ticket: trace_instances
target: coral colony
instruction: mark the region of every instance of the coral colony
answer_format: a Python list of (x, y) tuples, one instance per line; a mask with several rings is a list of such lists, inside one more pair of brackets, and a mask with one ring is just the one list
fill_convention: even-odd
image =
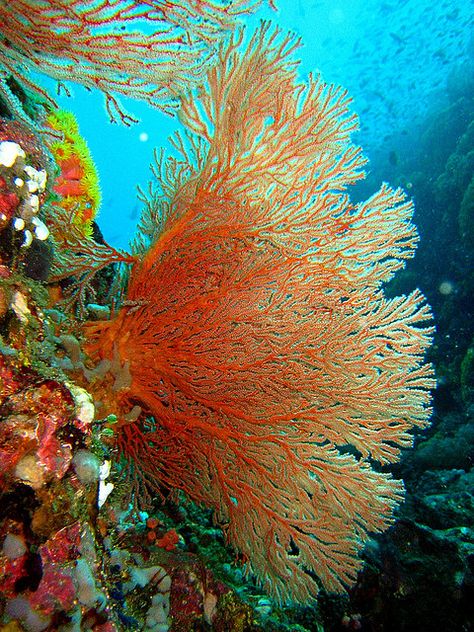
[[(346, 92), (312, 76), (303, 83), (295, 56), (299, 42), (266, 22), (252, 35), (236, 28), (236, 18), (260, 3), (146, 1), (12, 0), (0, 3), (0, 79), (3, 114), (0, 130), (0, 382), (0, 475), (2, 486), (0, 537), (0, 616), (29, 630), (189, 630), (199, 620), (217, 630), (259, 629), (254, 611), (230, 587), (232, 570), (225, 581), (217, 580), (194, 553), (175, 518), (160, 503), (171, 495), (175, 514), (199, 510), (187, 498), (211, 510), (226, 539), (246, 560), (245, 569), (276, 602), (310, 602), (321, 588), (340, 593), (354, 582), (361, 563), (358, 554), (371, 533), (386, 530), (403, 495), (403, 484), (377, 466), (397, 461), (401, 448), (411, 446), (411, 429), (428, 425), (433, 371), (423, 358), (432, 336), (430, 309), (419, 292), (387, 299), (382, 286), (413, 256), (417, 241), (412, 205), (401, 190), (384, 186), (364, 203), (352, 203), (347, 187), (364, 177), (364, 156), (350, 138), (357, 126)], [(104, 93), (110, 118), (130, 122), (116, 95), (131, 95), (164, 109), (177, 109), (183, 130), (173, 138), (173, 155), (159, 154), (132, 255), (94, 241), (93, 221), (100, 202), (97, 174), (73, 116), (57, 110), (53, 98), (30, 80), (28, 70), (39, 68), (62, 82), (70, 79)], [(28, 273), (33, 253), (45, 263), (42, 276)], [(147, 20), (152, 28), (149, 36), (137, 30)], [(260, 615), (272, 608), (262, 596)]]
[[(226, 536), (244, 555), (266, 589), (280, 599), (308, 600), (317, 590), (313, 572), (328, 590), (340, 590), (354, 579), (360, 564), (356, 553), (370, 532), (385, 528), (402, 493), (401, 483), (371, 468), (370, 459), (385, 463), (396, 460), (400, 447), (410, 445), (409, 428), (427, 425), (431, 369), (422, 359), (432, 331), (419, 325), (431, 316), (419, 292), (389, 300), (380, 288), (413, 252), (417, 235), (410, 221), (413, 209), (402, 192), (384, 187), (365, 203), (352, 205), (345, 192), (347, 185), (362, 177), (363, 158), (348, 136), (357, 123), (348, 113), (346, 94), (311, 78), (306, 86), (298, 82), (291, 55), (296, 43), (265, 24), (241, 50), (241, 33), (230, 42), (209, 74), (202, 95), (183, 98), (180, 119), (190, 133), (174, 139), (182, 155), (160, 162), (155, 204), (168, 210), (164, 227), (132, 270), (126, 304), (114, 319), (87, 327), (86, 350), (92, 358), (126, 367), (128, 380), (115, 385), (116, 401), (111, 410), (127, 412), (138, 403), (157, 423), (146, 431), (140, 417), (134, 424), (125, 414), (118, 422), (120, 447), (150, 484), (180, 489), (215, 510), (218, 521), (226, 525)], [(339, 449), (351, 444), (358, 456)]]
[(101, 201), (101, 196), (98, 175), (91, 155), (88, 146), (80, 134), (78, 125), (72, 113), (56, 109), (47, 116), (47, 124), (55, 131), (60, 133), (60, 138), (51, 144), (50, 148), (56, 163), (60, 169), (60, 173), (55, 182), (54, 191), (60, 195), (61, 199), (60, 206), (68, 208), (74, 221), (87, 237), (91, 237), (93, 230), (93, 221), (97, 214)]

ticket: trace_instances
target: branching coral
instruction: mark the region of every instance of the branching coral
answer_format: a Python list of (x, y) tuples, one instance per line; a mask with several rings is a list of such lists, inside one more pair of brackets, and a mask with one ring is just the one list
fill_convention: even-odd
[(88, 326), (90, 355), (124, 366), (130, 376), (128, 388), (119, 393), (123, 405), (138, 404), (155, 417), (154, 426), (122, 422), (118, 443), (143, 479), (154, 486), (185, 490), (193, 499), (212, 507), (230, 542), (243, 552), (261, 583), (279, 599), (307, 600), (316, 594), (318, 583), (338, 592), (353, 581), (361, 564), (357, 554), (370, 533), (385, 530), (403, 493), (403, 484), (374, 467), (374, 460), (384, 464), (396, 461), (401, 447), (411, 445), (410, 429), (428, 425), (432, 369), (422, 358), (431, 338), (430, 311), (419, 291), (391, 299), (384, 297), (383, 286), (414, 252), (418, 236), (411, 220), (413, 208), (402, 191), (384, 186), (364, 203), (352, 204), (346, 188), (363, 177), (364, 157), (349, 139), (357, 124), (346, 93), (312, 76), (306, 85), (297, 81), (297, 65), (290, 56), (298, 44), (264, 24), (241, 51), (242, 32), (220, 51), (218, 64), (207, 73), (207, 87), (183, 99), (180, 118), (188, 131), (173, 140), (178, 154), (160, 161), (155, 172), (161, 176), (147, 209), (164, 208), (164, 228), (132, 272), (125, 305), (113, 321)]
[(64, 208), (60, 205), (55, 205), (48, 216), (48, 224), (55, 247), (54, 256), (48, 281), (53, 284), (68, 279), (69, 281), (62, 304), (63, 308), (67, 310), (75, 306), (78, 314), (82, 316), (86, 313), (86, 304), (88, 300), (93, 300), (95, 295), (91, 282), (99, 271), (114, 263), (132, 263), (134, 259), (127, 253), (117, 250), (105, 243), (99, 244), (90, 237), (84, 235), (83, 229), (74, 222), (74, 209)]
[(10, 77), (45, 101), (55, 105), (54, 99), (27, 74), (32, 70), (45, 73), (58, 80), (64, 89), (64, 82), (74, 81), (90, 89), (99, 89), (105, 94), (107, 110), (112, 121), (120, 120), (127, 125), (136, 120), (126, 113), (118, 99), (119, 95), (140, 99), (166, 111), (171, 111), (176, 104), (175, 98), (201, 79), (205, 68), (215, 53), (215, 45), (233, 29), (237, 17), (254, 9), (260, 4), (260, 0), (182, 0), (178, 3), (161, 0), (115, 0), (111, 2), (99, 0), (0, 0), (0, 94), (18, 118), (26, 118), (23, 109), (9, 82)]

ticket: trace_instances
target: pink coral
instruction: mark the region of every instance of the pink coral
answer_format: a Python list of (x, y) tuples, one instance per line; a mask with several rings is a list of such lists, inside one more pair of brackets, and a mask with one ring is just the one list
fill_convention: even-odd
[(72, 573), (71, 569), (61, 569), (49, 564), (43, 567), (41, 580), (37, 590), (30, 596), (29, 601), (32, 608), (39, 611), (43, 614), (50, 615), (58, 611), (63, 611), (67, 612), (72, 609), (76, 598), (76, 589), (72, 577)]

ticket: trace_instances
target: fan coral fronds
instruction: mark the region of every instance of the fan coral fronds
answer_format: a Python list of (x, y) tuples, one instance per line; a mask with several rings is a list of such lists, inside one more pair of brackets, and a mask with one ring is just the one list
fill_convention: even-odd
[(127, 367), (132, 380), (120, 399), (130, 407), (137, 403), (155, 418), (153, 427), (123, 421), (118, 445), (149, 484), (183, 490), (196, 500), (212, 507), (230, 542), (244, 554), (261, 583), (281, 601), (313, 599), (320, 583), (329, 591), (341, 591), (353, 581), (361, 564), (357, 554), (371, 533), (381, 531), (391, 523), (393, 510), (403, 496), (403, 484), (373, 466), (396, 461), (401, 448), (411, 445), (410, 429), (428, 425), (432, 368), (422, 360), (431, 338), (430, 311), (419, 291), (392, 299), (384, 297), (383, 286), (414, 252), (418, 236), (411, 220), (413, 208), (402, 191), (385, 185), (366, 202), (352, 204), (346, 188), (363, 177), (364, 156), (349, 138), (358, 125), (345, 92), (312, 76), (306, 85), (297, 81), (297, 65), (290, 56), (299, 43), (264, 24), (241, 51), (242, 32), (220, 51), (219, 63), (208, 72), (206, 88), (183, 99), (180, 117), (188, 132), (174, 139), (177, 155), (160, 161), (155, 170), (161, 177), (148, 208), (164, 207), (166, 218), (163, 229), (131, 274), (126, 303), (113, 321), (89, 326), (89, 353)]
[(47, 123), (52, 129), (60, 134), (60, 139), (53, 140), (50, 146), (51, 152), (60, 170), (60, 174), (56, 180), (53, 190), (62, 197), (61, 205), (70, 211), (74, 222), (86, 236), (92, 237), (92, 222), (96, 216), (101, 202), (101, 196), (97, 171), (88, 146), (86, 142), (80, 133), (77, 121), (73, 113), (62, 110), (56, 110), (47, 115)]
[(135, 258), (123, 251), (117, 250), (106, 243), (98, 243), (90, 237), (85, 235), (81, 227), (74, 222), (74, 208), (69, 209), (57, 204), (50, 207), (47, 219), (54, 245), (54, 254), (47, 282), (55, 284), (68, 278), (69, 282), (63, 298), (63, 309), (67, 310), (75, 306), (78, 314), (82, 317), (86, 314), (86, 301), (94, 298), (95, 293), (91, 285), (92, 280), (99, 271), (112, 264), (119, 263), (132, 264)]
[(65, 88), (64, 82), (74, 81), (88, 88), (101, 90), (106, 98), (106, 106), (111, 120), (129, 124), (136, 120), (126, 113), (116, 95), (121, 95), (143, 100), (168, 112), (176, 106), (176, 97), (201, 80), (206, 66), (215, 54), (215, 46), (232, 30), (239, 15), (250, 12), (260, 5), (261, 0), (182, 0), (178, 3), (159, 0), (114, 0), (110, 2), (95, 0), (10, 0), (0, 2), (0, 93), (19, 119), (26, 119), (20, 102), (11, 89), (8, 77), (13, 77), (20, 85), (54, 106), (55, 100), (27, 74), (32, 70), (47, 74), (59, 81), (59, 85)]

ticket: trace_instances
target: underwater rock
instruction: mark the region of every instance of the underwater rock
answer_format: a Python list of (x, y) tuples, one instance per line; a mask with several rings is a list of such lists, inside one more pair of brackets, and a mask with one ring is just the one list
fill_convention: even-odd
[(74, 410), (71, 396), (65, 387), (51, 380), (43, 380), (28, 370), (17, 375), (0, 356), (0, 379), (2, 386), (2, 395), (0, 399), (0, 410), (3, 420), (0, 426), (0, 479), (4, 484), (16, 480), (31, 485), (34, 489), (38, 489), (48, 482), (62, 478), (67, 470), (72, 458), (72, 444), (68, 438), (68, 427), (72, 429), (75, 425)]
[[(442, 630), (446, 632), (456, 632), (466, 628), (466, 622), (474, 620), (474, 609), (472, 605), (473, 579), (474, 530), (464, 527), (455, 529), (437, 530), (403, 519), (379, 539), (379, 544), (370, 546), (366, 552), (368, 564), (351, 596), (351, 606), (364, 613), (363, 629), (406, 630)], [(374, 627), (366, 628), (369, 620)], [(423, 628), (419, 627), (422, 621)]]

